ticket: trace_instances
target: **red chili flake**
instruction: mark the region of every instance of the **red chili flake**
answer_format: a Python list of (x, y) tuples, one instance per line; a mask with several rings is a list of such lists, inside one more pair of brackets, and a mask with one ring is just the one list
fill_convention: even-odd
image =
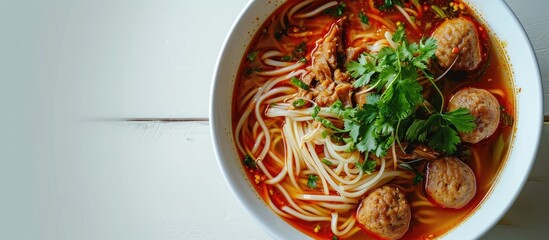
[(458, 47), (454, 47), (452, 50), (453, 55), (454, 54), (457, 54), (459, 52), (459, 48)]

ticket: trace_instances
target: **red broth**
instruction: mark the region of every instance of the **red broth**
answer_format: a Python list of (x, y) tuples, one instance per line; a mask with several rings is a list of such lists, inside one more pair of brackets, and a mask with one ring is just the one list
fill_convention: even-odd
[[(500, 103), (502, 115), (498, 128), (492, 136), (476, 144), (461, 143), (457, 156), (473, 170), (476, 177), (477, 191), (473, 199), (462, 209), (445, 209), (438, 206), (426, 195), (423, 184), (415, 185), (403, 178), (396, 177), (387, 183), (402, 186), (406, 191), (407, 200), (412, 204), (412, 215), (410, 226), (403, 239), (429, 239), (439, 237), (458, 225), (474, 212), (490, 192), (501, 168), (505, 161), (514, 134), (513, 117), (515, 113), (515, 98), (510, 71), (502, 46), (473, 12), (470, 8), (459, 1), (446, 1), (442, 0), (418, 1), (420, 6), (416, 6), (410, 1), (404, 1), (404, 8), (411, 9), (410, 14), (414, 16), (418, 29), (414, 29), (400, 12), (393, 8), (389, 10), (378, 10), (384, 1), (343, 1), (312, 18), (303, 19), (300, 24), (293, 25), (286, 21), (293, 6), (302, 2), (297, 0), (288, 0), (277, 9), (264, 23), (253, 39), (240, 64), (232, 105), (233, 130), (240, 132), (234, 138), (246, 149), (254, 149), (257, 138), (261, 138), (256, 116), (250, 113), (242, 127), (238, 127), (239, 120), (254, 103), (253, 91), (263, 86), (272, 76), (263, 76), (259, 73), (284, 68), (269, 65), (258, 59), (272, 48), (286, 50), (276, 58), (283, 62), (306, 62), (295, 70), (305, 69), (314, 60), (312, 54), (317, 45), (317, 40), (322, 38), (339, 18), (346, 17), (348, 22), (344, 25), (345, 48), (360, 46), (362, 42), (352, 40), (354, 35), (363, 33), (364, 26), (358, 15), (368, 15), (370, 28), (385, 30), (389, 28), (380, 18), (396, 25), (404, 24), (409, 42), (417, 42), (421, 39), (429, 37), (432, 33), (445, 19), (438, 16), (431, 6), (437, 6), (447, 14), (447, 18), (461, 16), (472, 19), (476, 24), (480, 39), (483, 54), (482, 67), (473, 73), (451, 72), (437, 85), (443, 90), (446, 103), (457, 90), (467, 87), (473, 87), (485, 89), (492, 93)], [(279, 209), (291, 205), (279, 188), (266, 182), (269, 178), (262, 169), (242, 162), (249, 180), (268, 206), (271, 203)], [(280, 217), (296, 228), (315, 239), (332, 239), (334, 235), (330, 228), (330, 221), (307, 221), (292, 217)], [(283, 134), (274, 132), (272, 138), (274, 143), (272, 147), (273, 155), (267, 155), (262, 161), (265, 169), (275, 175), (284, 169), (274, 158), (284, 160), (288, 152)], [(358, 232), (341, 239), (377, 239), (374, 235), (361, 228)], [(292, 15), (310, 11), (330, 1), (315, 1)], [(283, 116), (270, 119), (269, 126), (282, 128), (285, 123)], [(342, 2), (345, 6), (343, 16), (334, 17), (330, 11), (336, 11)], [(274, 84), (275, 87), (293, 87), (287, 80)], [(349, 217), (356, 213), (357, 206), (341, 216)], [(426, 198), (431, 204), (414, 206), (414, 202), (425, 201)], [(433, 89), (425, 89), (427, 99), (433, 96)], [(425, 172), (427, 161), (417, 166), (419, 170)], [(317, 193), (321, 190), (304, 188), (306, 192)], [(313, 150), (318, 153), (324, 150), (320, 145)], [(280, 186), (290, 186), (289, 182), (282, 180)], [(433, 69), (434, 74), (440, 74), (443, 70)], [(261, 117), (266, 118), (266, 106)], [(245, 159), (245, 154), (241, 151), (241, 160)], [(265, 139), (258, 142), (263, 145)]]

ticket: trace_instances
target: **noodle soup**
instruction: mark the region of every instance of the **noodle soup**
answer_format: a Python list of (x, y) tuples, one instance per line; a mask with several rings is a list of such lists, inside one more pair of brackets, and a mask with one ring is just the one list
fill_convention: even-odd
[[(277, 9), (256, 33), (241, 63), (233, 96), (233, 127), (236, 146), (249, 179), (266, 204), (278, 215), (297, 229), (316, 239), (398, 239), (427, 239), (439, 237), (457, 225), (476, 209), (490, 190), (507, 155), (514, 131), (515, 99), (508, 67), (502, 49), (468, 7), (459, 1), (406, 1), (390, 4), (380, 1), (299, 1), (289, 0)], [(448, 172), (460, 172), (453, 175), (439, 177), (437, 163), (452, 167)], [(371, 224), (378, 220), (383, 224)], [(470, 175), (460, 173), (471, 171)]]

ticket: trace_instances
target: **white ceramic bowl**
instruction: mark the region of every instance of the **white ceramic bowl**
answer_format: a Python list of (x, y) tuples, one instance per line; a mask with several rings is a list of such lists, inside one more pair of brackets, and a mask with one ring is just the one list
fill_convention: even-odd
[[(492, 32), (504, 43), (513, 75), (517, 102), (516, 135), (510, 150), (509, 157), (496, 181), (493, 189), (475, 212), (459, 225), (444, 235), (443, 239), (469, 239), (478, 238), (488, 230), (505, 214), (520, 192), (528, 176), (536, 155), (543, 120), (541, 79), (535, 55), (525, 32), (515, 16), (504, 1), (469, 0), (467, 4), (474, 9)], [(252, 0), (247, 5), (234, 24), (226, 40), (218, 59), (212, 83), (210, 108), (210, 120), (211, 134), (219, 166), (230, 188), (242, 204), (269, 235), (276, 239), (303, 239), (308, 237), (291, 226), (274, 213), (261, 199), (247, 178), (236, 151), (231, 122), (231, 101), (238, 67), (251, 39), (266, 18), (284, 1), (278, 0)]]

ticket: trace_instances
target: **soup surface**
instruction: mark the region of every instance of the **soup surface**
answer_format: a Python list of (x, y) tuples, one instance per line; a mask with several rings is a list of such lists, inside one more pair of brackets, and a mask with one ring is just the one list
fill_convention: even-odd
[(316, 239), (429, 239), (439, 237), (457, 225), (476, 209), (489, 192), (506, 158), (514, 130), (515, 100), (511, 77), (503, 50), (495, 38), (468, 6), (459, 1), (434, 0), (392, 1), (363, 1), (287, 0), (269, 17), (255, 35), (241, 63), (233, 96), (233, 124), (237, 150), (250, 181), (264, 201), (274, 212), (297, 229)]

